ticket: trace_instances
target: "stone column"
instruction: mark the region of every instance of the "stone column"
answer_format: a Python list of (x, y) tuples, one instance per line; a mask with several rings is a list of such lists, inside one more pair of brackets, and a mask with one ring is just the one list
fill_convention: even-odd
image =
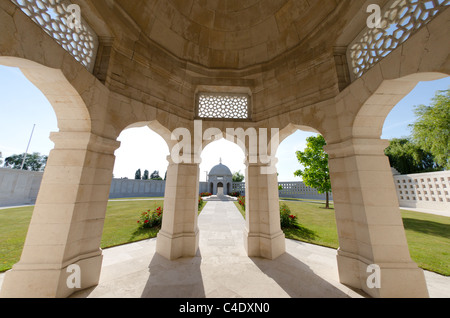
[[(63, 132), (51, 134), (56, 147), (50, 153), (20, 261), (6, 274), (0, 294), (1, 297), (38, 298), (66, 297), (77, 291), (97, 285), (99, 279), (102, 261), (102, 253), (100, 246), (107, 203), (109, 195), (115, 158), (114, 151), (120, 146), (117, 141), (103, 138), (87, 132)], [(77, 279), (71, 281), (76, 286), (67, 283), (72, 274), (79, 274), (80, 284), (78, 289)], [(77, 266), (78, 270), (73, 271), (73, 265)]]
[(198, 214), (199, 184), (199, 164), (196, 163), (190, 164), (181, 163), (176, 165), (169, 156), (167, 160), (169, 161), (165, 193), (163, 218), (161, 231), (158, 233), (156, 249), (157, 253), (170, 260), (173, 260), (184, 257), (194, 257), (198, 251), (199, 243)]
[(265, 174), (264, 170), (268, 165), (258, 163), (254, 164), (246, 161), (246, 230), (244, 233), (244, 243), (249, 257), (260, 257), (273, 260), (285, 253), (285, 235), (281, 229), (279, 207), (278, 182), (276, 173), (270, 174)]
[[(389, 144), (388, 140), (372, 139), (351, 139), (339, 144), (328, 145), (325, 149), (329, 156), (329, 162), (340, 247), (337, 256), (340, 280), (344, 284), (363, 290), (373, 297), (429, 297), (423, 271), (411, 260), (391, 171), (388, 158), (384, 155), (384, 150)], [(373, 265), (378, 266), (379, 272)]]

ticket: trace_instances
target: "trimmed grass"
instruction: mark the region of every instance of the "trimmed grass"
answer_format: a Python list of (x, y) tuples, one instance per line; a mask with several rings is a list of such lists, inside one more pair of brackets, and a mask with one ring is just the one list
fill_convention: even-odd
[(338, 237), (333, 204), (330, 204), (330, 209), (325, 209), (325, 203), (285, 201), (284, 203), (290, 208), (293, 215), (297, 216), (300, 229), (285, 229), (284, 231), (287, 238), (336, 249), (339, 247)]
[[(163, 198), (159, 200), (117, 201), (122, 199), (110, 200), (108, 203), (101, 244), (101, 248), (107, 248), (156, 237), (161, 228), (143, 229), (138, 229), (137, 223), (141, 213), (149, 210), (154, 210), (159, 207), (163, 207), (164, 203)], [(0, 210), (0, 272), (4, 272), (12, 268), (12, 266), (20, 260), (21, 254), (25, 241), (34, 206), (26, 207)], [(204, 202), (199, 211), (201, 212), (207, 202)]]
[(106, 248), (125, 244), (138, 241), (156, 237), (157, 233), (159, 232), (159, 228), (148, 229), (142, 230), (138, 230), (137, 222), (139, 219), (141, 213), (150, 210), (154, 210), (159, 207), (163, 207), (164, 202), (163, 200), (151, 201), (117, 201), (111, 200), (108, 203), (102, 239), (101, 242), (101, 248)]
[[(446, 276), (450, 276), (450, 218), (448, 217), (402, 210), (401, 213), (411, 257), (421, 268)], [(339, 245), (335, 218), (334, 209), (327, 210), (323, 208), (324, 204), (300, 202), (283, 202), (288, 205), (292, 213), (298, 217), (298, 221), (301, 225), (301, 229), (291, 229), (285, 230), (286, 237), (292, 239), (337, 249)]]
[(439, 216), (409, 211), (402, 211), (402, 215), (408, 244), (412, 259), (422, 268), (431, 271), (439, 273), (446, 276), (450, 276), (450, 217)]
[(234, 203), (237, 208), (245, 220), (245, 211), (242, 207), (238, 202), (234, 201)]
[[(408, 211), (401, 211), (409, 247), (412, 259), (423, 269), (435, 272), (450, 277), (450, 218), (441, 216)], [(160, 206), (163, 207), (163, 200), (151, 201), (116, 201), (112, 200), (108, 204), (101, 245), (102, 249), (156, 237), (159, 229), (137, 230), (137, 221), (141, 213), (150, 209), (153, 210)], [(318, 203), (299, 201), (284, 202), (298, 218), (301, 227), (297, 229), (289, 229), (284, 231), (287, 238), (337, 249), (339, 245), (335, 217), (333, 209), (326, 210), (323, 203)], [(0, 273), (8, 270), (19, 261), (32, 213), (34, 207), (22, 207), (12, 209), (0, 210)], [(235, 202), (236, 206), (245, 219), (245, 211)], [(206, 201), (199, 212), (204, 208)]]
[[(421, 268), (446, 276), (450, 276), (450, 218), (436, 215), (401, 210), (402, 216), (411, 257)], [(327, 247), (337, 249), (339, 245), (335, 216), (334, 206), (331, 204), (328, 210), (324, 208), (325, 203), (317, 203), (300, 200), (290, 200), (282, 202), (288, 205), (292, 213), (298, 217), (298, 221), (300, 225), (300, 229), (285, 229), (284, 231), (286, 238), (296, 240)], [(239, 204), (235, 203), (241, 214), (245, 217), (245, 213)]]
[(0, 273), (10, 269), (13, 265), (19, 261), (25, 240), (32, 213), (34, 207), (24, 207), (20, 208), (16, 208), (4, 210), (0, 210)]

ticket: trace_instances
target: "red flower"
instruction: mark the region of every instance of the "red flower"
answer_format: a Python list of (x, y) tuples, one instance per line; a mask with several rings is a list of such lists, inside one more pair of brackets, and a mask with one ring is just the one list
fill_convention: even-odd
[(140, 221), (137, 221), (137, 223), (140, 223)]
[(295, 216), (293, 215), (288, 216), (292, 219), (295, 219)]
[(144, 224), (145, 222), (145, 224), (149, 223), (149, 220), (145, 220)]

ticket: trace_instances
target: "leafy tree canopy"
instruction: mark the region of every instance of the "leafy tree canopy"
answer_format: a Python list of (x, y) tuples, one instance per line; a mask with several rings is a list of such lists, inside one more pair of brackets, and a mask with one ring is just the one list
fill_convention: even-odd
[(233, 182), (243, 182), (245, 178), (245, 176), (239, 171), (237, 172), (235, 172), (232, 177)]
[(450, 170), (449, 146), (450, 126), (450, 90), (437, 92), (430, 106), (420, 105), (415, 107), (415, 112), (417, 119), (415, 123), (411, 125), (413, 141), (422, 149), (432, 154), (436, 163), (440, 166)]
[(141, 180), (142, 176), (141, 175), (141, 169), (138, 169), (135, 174), (135, 180)]
[(386, 156), (388, 156), (391, 167), (394, 167), (399, 173), (404, 174), (419, 173), (436, 171), (441, 169), (435, 162), (433, 156), (428, 152), (424, 150), (408, 138), (403, 138), (399, 139), (395, 138), (390, 141), (390, 145), (385, 151)]
[[(23, 167), (23, 170), (34, 171), (43, 171), (47, 163), (48, 156), (35, 152), (35, 153), (26, 155)], [(13, 155), (5, 159), (4, 166), (14, 169), (21, 169), (23, 160), (26, 153), (18, 155)]]
[(150, 175), (150, 179), (153, 180), (164, 180), (160, 177), (159, 173), (160, 172), (156, 170)]
[(295, 176), (302, 177), (304, 184), (315, 189), (320, 193), (327, 193), (327, 198), (326, 207), (329, 207), (328, 193), (331, 192), (331, 185), (328, 162), (328, 154), (326, 154), (323, 148), (326, 144), (324, 137), (320, 135), (316, 137), (309, 137), (307, 140), (307, 148), (303, 151), (297, 151), (296, 154), (300, 164), (304, 166), (304, 170), (299, 170), (294, 173)]

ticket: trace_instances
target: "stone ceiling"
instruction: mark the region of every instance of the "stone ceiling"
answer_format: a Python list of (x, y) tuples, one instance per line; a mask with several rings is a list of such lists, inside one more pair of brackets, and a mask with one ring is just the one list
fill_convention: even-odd
[(120, 6), (141, 30), (144, 35), (181, 59), (212, 68), (242, 68), (268, 61), (297, 46), (322, 24), (327, 17), (339, 6), (339, 1), (331, 0), (320, 1), (300, 0), (132, 0), (115, 0), (114, 4)]

